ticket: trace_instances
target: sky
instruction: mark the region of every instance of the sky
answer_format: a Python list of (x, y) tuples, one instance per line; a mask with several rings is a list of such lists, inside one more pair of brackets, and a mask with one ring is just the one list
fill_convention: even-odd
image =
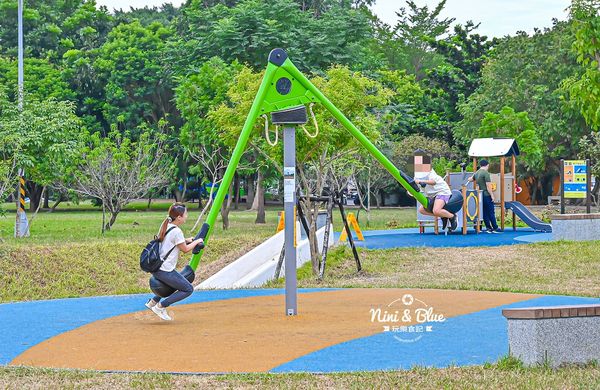
[[(507, 35), (513, 35), (518, 31), (525, 31), (532, 34), (534, 27), (542, 28), (551, 26), (553, 17), (563, 21), (568, 16), (565, 10), (569, 5), (571, 0), (447, 0), (446, 6), (440, 17), (447, 18), (451, 17), (456, 18), (456, 22), (463, 24), (468, 20), (472, 20), (477, 23), (481, 23), (477, 33), (491, 37), (501, 37)], [(106, 5), (109, 9), (120, 8), (126, 10), (131, 6), (138, 8), (146, 6), (159, 6), (167, 1), (179, 7), (184, 0), (97, 0), (98, 5)], [(401, 0), (377, 0), (372, 9), (382, 21), (393, 26), (397, 20), (395, 12), (407, 3)], [(440, 0), (415, 0), (418, 6), (428, 5), (432, 9)]]

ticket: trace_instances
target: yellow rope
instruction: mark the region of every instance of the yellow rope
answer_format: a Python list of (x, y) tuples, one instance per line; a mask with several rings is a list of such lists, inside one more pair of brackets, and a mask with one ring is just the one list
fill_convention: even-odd
[(269, 145), (273, 147), (277, 145), (278, 139), (278, 128), (276, 125), (275, 130), (275, 141), (271, 142), (269, 134), (269, 129), (268, 118), (266, 114), (263, 114), (262, 117), (264, 118), (265, 122), (265, 137)]
[(316, 129), (314, 135), (310, 134), (304, 125), (302, 125), (302, 127), (304, 131), (309, 138), (315, 138), (318, 136), (319, 132), (318, 122), (317, 121), (314, 113), (312, 109), (314, 103), (310, 103), (309, 108), (310, 113), (313, 120), (313, 123)]

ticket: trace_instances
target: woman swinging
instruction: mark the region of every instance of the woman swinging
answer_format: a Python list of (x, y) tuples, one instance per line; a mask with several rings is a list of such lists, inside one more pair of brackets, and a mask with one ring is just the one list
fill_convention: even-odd
[(154, 277), (163, 283), (175, 289), (173, 293), (161, 301), (161, 297), (156, 295), (148, 301), (145, 305), (156, 314), (159, 318), (169, 321), (172, 319), (167, 312), (166, 308), (173, 304), (186, 298), (192, 294), (193, 290), (192, 284), (176, 270), (176, 268), (180, 252), (188, 253), (204, 241), (202, 238), (195, 240), (192, 238), (185, 239), (180, 226), (184, 224), (188, 217), (186, 206), (182, 203), (175, 203), (169, 207), (168, 216), (162, 223), (159, 232), (158, 237), (161, 243), (160, 248), (160, 256), (164, 261), (159, 270), (153, 273)]

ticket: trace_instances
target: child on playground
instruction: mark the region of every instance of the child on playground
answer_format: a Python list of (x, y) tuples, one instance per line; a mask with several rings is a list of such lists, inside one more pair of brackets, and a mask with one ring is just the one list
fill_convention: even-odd
[(434, 216), (442, 218), (444, 230), (450, 220), (450, 231), (457, 229), (457, 219), (456, 215), (444, 209), (452, 194), (450, 187), (442, 177), (437, 174), (431, 166), (430, 156), (422, 156), (421, 164), (417, 163), (415, 166), (415, 172), (429, 172), (426, 176), (418, 179), (416, 177), (414, 180), (417, 185), (426, 184), (422, 190), (429, 199), (429, 204), (426, 210), (421, 204), (419, 210), (420, 214)]
[(203, 239), (192, 240), (193, 238), (184, 239), (184, 235), (180, 227), (185, 223), (188, 217), (188, 213), (186, 207), (183, 203), (174, 203), (169, 209), (167, 218), (162, 223), (159, 232), (158, 237), (161, 243), (160, 248), (160, 256), (164, 261), (159, 270), (153, 273), (153, 277), (176, 290), (170, 296), (165, 298), (161, 303), (161, 296), (155, 296), (149, 300), (145, 305), (156, 314), (159, 318), (169, 321), (172, 319), (167, 312), (166, 308), (173, 304), (186, 298), (191, 295), (193, 291), (193, 287), (191, 283), (174, 268), (176, 268), (180, 252), (186, 253), (192, 250), (199, 244), (203, 242)]
[(480, 168), (473, 176), (468, 179), (471, 182), (475, 182), (482, 192), (483, 204), (483, 219), (488, 233), (501, 233), (497, 225), (495, 214), (495, 208), (494, 204), (495, 202), (489, 170), (489, 162), (483, 158), (480, 162)]

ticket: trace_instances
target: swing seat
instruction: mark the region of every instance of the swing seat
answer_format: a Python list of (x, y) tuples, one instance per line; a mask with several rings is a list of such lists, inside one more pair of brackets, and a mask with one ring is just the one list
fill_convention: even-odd
[(446, 210), (450, 212), (451, 213), (455, 214), (462, 209), (463, 205), (463, 196), (461, 192), (461, 191), (456, 190), (452, 190), (452, 194), (449, 200), (446, 204), (444, 208)]
[[(152, 292), (161, 297), (164, 298), (169, 296), (175, 292), (175, 289), (157, 279), (152, 275), (149, 281), (150, 288)], [(179, 273), (191, 283), (195, 280), (195, 271), (188, 265)]]

